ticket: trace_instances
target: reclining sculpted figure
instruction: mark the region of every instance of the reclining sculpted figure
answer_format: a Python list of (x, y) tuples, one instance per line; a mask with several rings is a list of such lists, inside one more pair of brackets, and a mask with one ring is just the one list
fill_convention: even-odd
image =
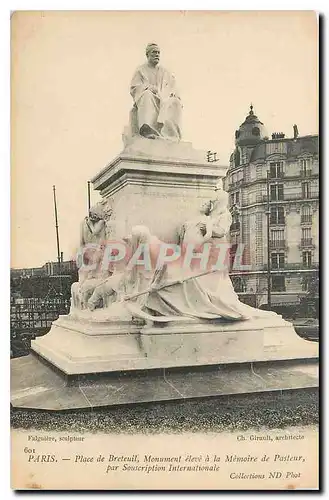
[[(229, 231), (232, 219), (227, 207), (227, 192), (219, 190), (215, 199), (202, 204), (200, 208), (200, 215), (193, 219), (184, 223), (180, 235), (180, 243), (183, 255), (188, 245), (193, 245), (199, 254), (205, 244), (209, 245), (209, 250), (206, 269), (201, 269), (192, 265), (189, 269), (175, 262), (166, 264), (161, 276), (161, 280), (146, 294), (146, 298), (141, 306), (127, 300), (127, 307), (132, 314), (148, 321), (165, 322), (190, 318), (212, 320), (222, 319), (232, 321), (246, 320), (251, 318), (276, 316), (274, 313), (253, 308), (240, 302), (231, 282), (228, 266), (225, 266), (225, 256), (221, 256), (221, 250), (227, 253), (226, 235)], [(217, 262), (221, 257), (221, 267), (213, 267)]]

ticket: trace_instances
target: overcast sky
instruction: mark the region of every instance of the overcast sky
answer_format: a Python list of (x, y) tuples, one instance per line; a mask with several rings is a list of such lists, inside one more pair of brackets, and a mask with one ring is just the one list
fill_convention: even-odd
[[(175, 74), (183, 102), (183, 140), (191, 142), (196, 149), (217, 151), (221, 164), (227, 164), (234, 145), (234, 133), (249, 111), (250, 101), (254, 106), (254, 110), (269, 132), (282, 132), (291, 137), (293, 124), (297, 124), (301, 135), (317, 134), (317, 25), (315, 14), (306, 12), (204, 12), (59, 12), (14, 13), (12, 20), (12, 267), (39, 266), (50, 260), (56, 260), (56, 243), (53, 208), (52, 185), (56, 184), (61, 247), (65, 259), (72, 258), (79, 239), (79, 225), (87, 210), (87, 182), (123, 149), (121, 137), (132, 103), (129, 87), (133, 70), (145, 60), (145, 45), (150, 42), (157, 42), (161, 49), (161, 63)], [(91, 200), (98, 201), (98, 193), (93, 192)]]

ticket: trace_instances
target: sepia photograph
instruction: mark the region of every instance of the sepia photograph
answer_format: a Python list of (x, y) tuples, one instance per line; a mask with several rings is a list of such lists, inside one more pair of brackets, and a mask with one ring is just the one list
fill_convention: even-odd
[(10, 347), (11, 488), (15, 490), (319, 490), (319, 89), (319, 15), (314, 11), (35, 11), (16, 11), (11, 14), (11, 206)]

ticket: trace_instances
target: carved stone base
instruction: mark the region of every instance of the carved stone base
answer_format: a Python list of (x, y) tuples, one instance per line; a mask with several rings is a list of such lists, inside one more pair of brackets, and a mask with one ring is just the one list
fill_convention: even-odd
[(150, 327), (144, 327), (141, 331), (141, 345), (148, 358), (160, 362), (173, 363), (173, 357), (183, 365), (213, 364), (222, 363), (239, 363), (259, 361), (312, 358), (318, 356), (318, 345), (301, 339), (295, 332), (292, 324), (284, 320), (279, 316), (275, 316), (268, 319), (264, 318), (257, 318), (246, 321), (236, 322), (207, 322), (194, 324), (190, 323), (183, 324), (179, 323), (166, 326)]
[(122, 321), (104, 322), (92, 320), (77, 320), (67, 315), (54, 322), (50, 332), (32, 342), (32, 349), (66, 374), (80, 374), (152, 369), (234, 363), (274, 360), (315, 358), (318, 356), (318, 345), (301, 339), (295, 332), (291, 324), (283, 320), (278, 316), (276, 320), (255, 319), (242, 322), (212, 322), (188, 321), (184, 324), (172, 322), (164, 326), (143, 327)]
[(78, 320), (69, 316), (63, 316), (53, 323), (51, 330), (47, 335), (38, 338), (31, 343), (31, 349), (47, 360), (66, 374), (73, 374), (115, 371), (125, 369), (133, 369), (142, 362), (145, 356), (139, 346), (140, 328), (134, 324), (123, 321), (102, 322), (82, 319)]
[(121, 154), (122, 156), (127, 155), (134, 155), (135, 157), (139, 157), (159, 159), (184, 160), (190, 163), (208, 164), (206, 157), (206, 151), (193, 149), (192, 143), (184, 141), (176, 142), (178, 141), (169, 141), (160, 137), (153, 140), (147, 139), (139, 135), (132, 136), (126, 144)]

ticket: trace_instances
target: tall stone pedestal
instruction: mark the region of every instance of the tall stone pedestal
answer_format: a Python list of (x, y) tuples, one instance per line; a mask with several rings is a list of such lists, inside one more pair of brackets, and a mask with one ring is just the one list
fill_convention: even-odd
[(169, 243), (176, 243), (178, 235), (178, 230), (184, 222), (191, 219), (198, 213), (203, 200), (208, 200), (214, 197), (215, 186), (220, 183), (228, 168), (214, 163), (206, 163), (206, 153), (194, 150), (190, 143), (171, 143), (161, 140), (151, 140), (140, 137), (133, 144), (129, 146), (100, 172), (92, 180), (94, 188), (100, 191), (101, 196), (109, 201), (113, 209), (113, 214), (110, 221), (111, 236), (120, 238), (130, 233), (132, 226), (137, 225), (145, 225), (160, 239)]

